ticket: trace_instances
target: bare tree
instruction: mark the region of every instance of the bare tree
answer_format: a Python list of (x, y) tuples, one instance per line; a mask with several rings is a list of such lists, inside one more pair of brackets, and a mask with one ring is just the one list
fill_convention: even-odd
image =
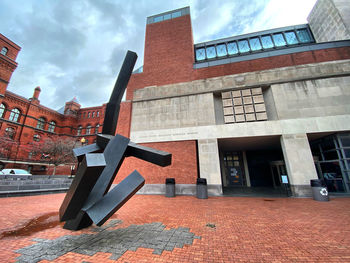
[[(75, 147), (76, 141), (72, 139), (66, 138), (54, 137), (52, 138), (48, 137), (43, 142), (37, 143), (33, 145), (33, 149), (32, 151), (34, 155), (39, 155), (41, 159), (46, 161), (48, 163), (54, 165), (54, 170), (52, 175), (55, 175), (57, 166), (63, 164), (67, 164), (74, 163), (75, 159), (73, 153), (73, 148)], [(50, 174), (49, 178), (52, 176)]]
[(0, 157), (5, 159), (9, 159), (14, 156), (13, 155), (14, 150), (17, 145), (16, 141), (14, 141), (11, 137), (4, 135), (0, 137)]

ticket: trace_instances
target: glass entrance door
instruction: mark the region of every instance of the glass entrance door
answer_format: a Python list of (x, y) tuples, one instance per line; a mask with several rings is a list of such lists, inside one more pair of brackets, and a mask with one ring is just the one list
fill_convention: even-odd
[(226, 180), (227, 186), (244, 186), (246, 185), (245, 181), (244, 166), (243, 162), (242, 153), (240, 152), (225, 152), (224, 155), (224, 163), (226, 171)]

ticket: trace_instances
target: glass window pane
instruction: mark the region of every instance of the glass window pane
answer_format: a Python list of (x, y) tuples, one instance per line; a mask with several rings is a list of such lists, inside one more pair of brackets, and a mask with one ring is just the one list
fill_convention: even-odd
[(6, 105), (2, 104), (0, 106), (0, 117), (1, 119), (4, 115), (5, 110), (5, 106)]
[(250, 46), (252, 51), (260, 50), (262, 49), (259, 38), (252, 38), (249, 40)]
[(248, 43), (248, 41), (246, 40), (240, 40), (239, 42), (238, 40), (239, 51), (242, 53), (249, 52), (250, 50)]
[(307, 30), (305, 29), (299, 29), (301, 30), (297, 30), (297, 34), (299, 39), (301, 43), (306, 43), (311, 42), (311, 38)]
[(197, 49), (196, 50), (196, 59), (197, 61), (202, 60), (206, 59), (205, 58), (205, 49), (203, 48), (199, 48)]
[(207, 47), (206, 50), (207, 57), (208, 59), (213, 58), (217, 57), (216, 56), (216, 54), (215, 47), (213, 46), (209, 46), (211, 47)]
[(332, 150), (334, 151), (328, 151), (323, 153), (325, 160), (335, 160), (339, 159), (338, 155), (336, 150)]
[(282, 33), (277, 33), (279, 34), (274, 34), (273, 37), (274, 42), (276, 47), (285, 46), (286, 44), (286, 43), (283, 37)]
[(263, 36), (261, 38), (263, 48), (267, 49), (269, 48), (273, 48), (274, 46), (272, 41), (271, 36), (267, 35)]
[(298, 42), (297, 38), (294, 32), (292, 31), (288, 32), (286, 32), (285, 35), (287, 42), (289, 45), (293, 44), (297, 44)]
[(343, 147), (350, 147), (350, 137), (344, 137), (346, 136), (339, 138), (341, 139), (341, 143)]
[(167, 20), (171, 19), (171, 14), (167, 14), (162, 17), (164, 18), (162, 19)]
[(181, 15), (181, 11), (177, 11), (177, 12), (172, 13), (172, 18), (180, 17)]
[(343, 150), (345, 155), (344, 158), (350, 158), (350, 148), (344, 148)]
[(228, 53), (229, 55), (233, 55), (238, 53), (238, 50), (236, 42), (230, 42), (232, 43), (228, 43), (227, 46)]
[(221, 45), (217, 45), (216, 48), (217, 54), (219, 57), (224, 56), (226, 56), (227, 55), (226, 46), (225, 44), (219, 44)]
[(159, 22), (163, 21), (163, 16), (159, 16), (154, 18), (154, 22)]

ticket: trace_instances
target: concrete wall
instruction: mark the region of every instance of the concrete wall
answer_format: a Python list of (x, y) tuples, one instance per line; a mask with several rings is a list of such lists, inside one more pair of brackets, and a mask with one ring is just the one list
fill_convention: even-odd
[(150, 130), (168, 128), (175, 128), (199, 126), (216, 124), (215, 115), (214, 99), (212, 93), (208, 93), (206, 94), (202, 94), (170, 98), (139, 102), (134, 102), (132, 109), (132, 119), (131, 130), (133, 131)]
[(217, 139), (206, 139), (204, 140), (198, 140), (198, 154), (199, 162), (200, 178), (207, 178), (208, 190), (209, 195), (217, 195), (222, 194), (222, 184), (220, 167), (219, 154)]
[(342, 40), (350, 39), (350, 2), (347, 0), (318, 0), (308, 17), (308, 21), (312, 32), (315, 38), (316, 42), (322, 42)]
[(222, 77), (216, 77), (192, 81), (168, 85), (146, 87), (135, 91), (133, 101), (136, 102), (181, 96), (226, 91), (224, 90), (240, 89), (250, 87), (266, 87), (275, 84), (313, 79), (345, 76), (350, 74), (350, 59), (344, 60), (318, 63), (296, 66), (285, 67), (238, 74), (227, 75)]
[[(323, 116), (328, 116), (350, 114), (350, 77), (340, 77), (338, 78), (334, 78), (311, 80), (272, 85), (271, 87), (275, 108), (277, 115), (277, 119), (288, 119), (312, 117)], [(269, 110), (274, 114), (273, 106), (269, 103)]]
[(308, 139), (305, 133), (301, 134), (283, 135), (281, 137), (281, 144), (285, 162), (291, 187), (294, 196), (311, 196), (310, 180), (318, 178), (311, 151)]

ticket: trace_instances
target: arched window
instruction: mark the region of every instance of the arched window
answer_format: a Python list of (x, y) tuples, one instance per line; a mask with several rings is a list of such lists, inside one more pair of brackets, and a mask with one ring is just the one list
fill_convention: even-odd
[(81, 135), (82, 131), (82, 126), (78, 126), (77, 131), (77, 135)]
[(96, 117), (95, 116), (95, 112), (92, 112), (92, 118)]
[(0, 118), (3, 118), (4, 117), (6, 108), (4, 104), (2, 103), (0, 106)]
[(1, 49), (1, 54), (4, 55), (6, 55), (8, 51), (8, 48), (4, 47)]
[(95, 134), (98, 134), (99, 133), (99, 129), (100, 125), (98, 123), (95, 127)]
[(90, 118), (91, 113), (89, 111), (88, 114), (88, 118)]
[(56, 122), (55, 121), (51, 121), (49, 124), (48, 131), (50, 132), (54, 132), (55, 130)]
[(36, 128), (40, 129), (44, 129), (45, 123), (46, 122), (45, 118), (41, 117), (38, 119), (38, 122)]
[(87, 135), (91, 134), (91, 125), (88, 125), (86, 128), (86, 133)]
[(9, 118), (10, 121), (17, 122), (19, 118), (20, 112), (20, 110), (16, 108), (14, 108), (11, 112)]
[(99, 111), (96, 112), (96, 117), (99, 117)]
[(10, 138), (13, 139), (14, 139), (15, 135), (15, 129), (11, 127), (7, 127), (5, 130), (5, 135)]

